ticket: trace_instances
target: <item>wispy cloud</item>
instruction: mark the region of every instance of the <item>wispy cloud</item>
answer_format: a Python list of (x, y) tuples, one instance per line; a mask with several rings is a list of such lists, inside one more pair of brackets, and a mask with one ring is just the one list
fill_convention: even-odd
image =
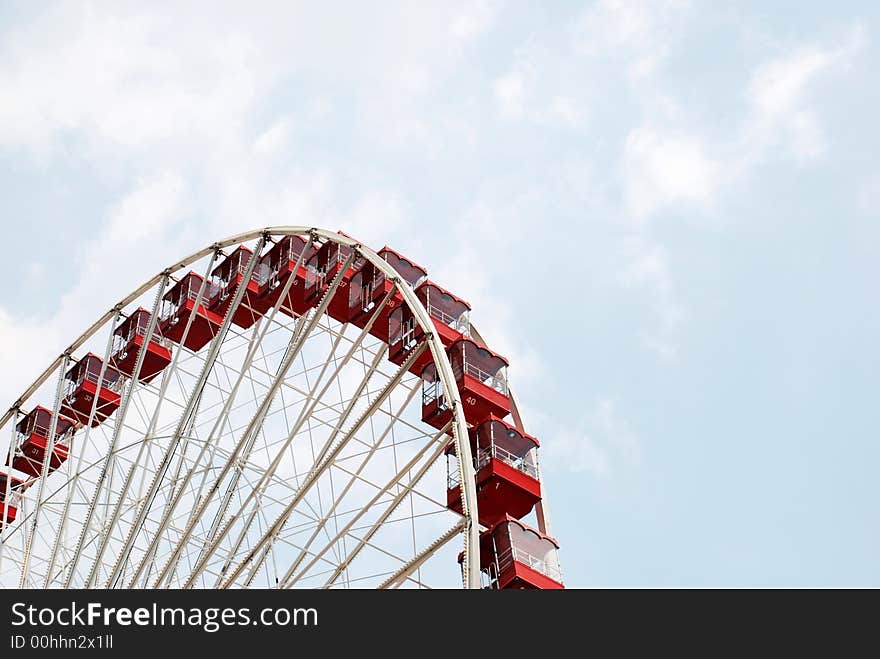
[(659, 211), (675, 205), (694, 205), (704, 207), (711, 205), (721, 182), (723, 165), (708, 154), (704, 141), (693, 133), (664, 131), (645, 126), (631, 131), (627, 137), (622, 157), (622, 176), (625, 187), (626, 202), (631, 218), (641, 222)]
[(873, 172), (858, 184), (858, 188), (856, 192), (856, 201), (859, 211), (866, 216), (876, 217), (880, 217), (880, 172)]
[[(669, 271), (672, 255), (657, 242), (649, 221), (662, 214), (666, 218), (697, 212), (708, 223), (727, 192), (751, 176), (775, 153), (801, 164), (820, 158), (829, 146), (820, 112), (821, 100), (811, 93), (816, 86), (846, 69), (867, 41), (865, 28), (857, 23), (833, 45), (797, 44), (786, 52), (761, 62), (753, 71), (745, 91), (745, 106), (738, 129), (731, 135), (717, 135), (708, 126), (691, 123), (691, 117), (675, 102), (662, 114), (663, 122), (647, 122), (630, 130), (621, 151), (619, 172), (628, 217), (633, 227), (625, 253), (629, 253), (630, 263), (623, 268), (623, 281), (647, 293), (658, 324), (641, 332), (643, 343), (666, 361), (673, 359), (677, 352), (676, 335), (688, 314)], [(627, 4), (611, 3), (620, 13), (613, 43), (624, 43), (649, 29), (649, 18)]]
[(289, 145), (292, 129), (292, 119), (289, 117), (282, 117), (274, 122), (265, 130), (259, 134), (253, 145), (254, 151), (259, 154), (268, 156), (276, 154), (283, 150)]
[(668, 253), (663, 246), (637, 235), (630, 240), (625, 249), (627, 266), (622, 274), (622, 281), (625, 286), (644, 291), (654, 315), (654, 323), (647, 329), (643, 329), (640, 335), (644, 346), (649, 349), (666, 362), (674, 361), (678, 353), (678, 333), (681, 326), (686, 319), (687, 313), (678, 298), (670, 268)]
[(800, 161), (814, 160), (825, 152), (827, 144), (816, 100), (811, 93), (817, 84), (847, 68), (867, 42), (867, 30), (861, 23), (856, 23), (841, 39), (840, 43), (828, 46), (816, 44), (803, 44), (795, 46), (789, 51), (763, 63), (755, 70), (746, 92), (750, 113), (744, 128), (743, 159), (753, 160), (761, 156), (767, 149), (779, 146), (785, 148)]
[(582, 54), (594, 57), (622, 57), (627, 61), (626, 70), (631, 78), (638, 79), (653, 73), (668, 54), (675, 37), (675, 26), (686, 17), (690, 4), (687, 0), (657, 0), (653, 2), (638, 0), (600, 0), (589, 5), (575, 22), (575, 48)]
[(573, 427), (556, 424), (544, 419), (542, 425), (549, 433), (543, 438), (541, 459), (543, 464), (555, 470), (589, 474), (600, 479), (610, 479), (624, 470), (629, 469), (639, 464), (642, 454), (641, 440), (619, 412), (617, 402), (611, 398), (597, 398)]
[(555, 85), (548, 86), (540, 84), (540, 77), (544, 72), (529, 56), (524, 56), (512, 69), (494, 81), (493, 90), (497, 107), (502, 118), (515, 121), (525, 120), (538, 125), (555, 125), (572, 128), (582, 125), (587, 117), (587, 109), (582, 101), (574, 96), (574, 90), (568, 90)]
[(463, 6), (454, 14), (449, 26), (449, 31), (453, 37), (464, 40), (473, 39), (483, 34), (490, 29), (502, 4), (499, 0), (478, 0)]

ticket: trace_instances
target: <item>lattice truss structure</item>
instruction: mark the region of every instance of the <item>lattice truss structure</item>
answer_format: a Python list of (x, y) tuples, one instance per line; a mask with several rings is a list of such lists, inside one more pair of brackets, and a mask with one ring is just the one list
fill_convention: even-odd
[[(494, 533), (537, 509), (539, 530), (533, 528), (532, 548), (507, 548), (508, 558), (560, 583), (553, 539), (547, 536), (539, 493), (511, 517), (505, 509), (487, 519), (477, 513), (481, 447), (476, 437), (477, 416), (495, 419), (506, 411), (490, 406), (466, 415), (464, 374), (510, 399), (501, 372), (481, 372), (477, 364), (455, 364), (448, 355), (463, 341), (480, 343), (449, 309), (416, 294), (427, 278), (382, 252), (376, 253), (344, 235), (299, 226), (251, 232), (213, 245), (159, 274), (102, 317), (48, 368), (1, 420), (10, 443), (0, 485), (0, 587), (319, 588), (505, 586)], [(519, 452), (493, 446), (492, 455), (540, 484), (535, 441)]]

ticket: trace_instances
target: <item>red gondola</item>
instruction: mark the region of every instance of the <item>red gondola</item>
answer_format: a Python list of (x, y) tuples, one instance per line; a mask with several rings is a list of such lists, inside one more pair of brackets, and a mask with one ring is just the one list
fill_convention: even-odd
[[(415, 292), (426, 309), (433, 323), (435, 330), (446, 348), (469, 334), (469, 304), (429, 281), (425, 281), (418, 286)], [(414, 314), (407, 305), (402, 304), (390, 311), (388, 325), (389, 360), (398, 365), (402, 364), (410, 350), (415, 346), (424, 334), (416, 322)], [(416, 375), (421, 375), (423, 370), (433, 360), (430, 352), (426, 351), (413, 364), (409, 370)]]
[[(349, 321), (358, 327), (364, 328), (387, 292), (393, 288), (393, 283), (385, 277), (384, 273), (371, 262), (366, 262), (352, 277), (348, 287), (349, 310), (347, 314)], [(392, 294), (383, 310), (371, 326), (370, 333), (376, 336), (378, 331), (378, 337), (387, 343), (388, 315), (396, 304), (396, 294)], [(384, 324), (384, 334), (381, 330)]]
[[(415, 348), (424, 336), (424, 333), (417, 323), (415, 316), (407, 304), (400, 304), (391, 310), (388, 316), (388, 360), (395, 364), (402, 365), (411, 351)], [(432, 355), (429, 350), (425, 350), (410, 366), (409, 371), (416, 375), (420, 375), (427, 365), (431, 364), (433, 360)]]
[[(537, 440), (496, 417), (491, 416), (469, 432), (476, 476), (479, 522), (488, 528), (508, 515), (520, 519), (527, 515), (541, 499), (541, 490), (535, 449), (539, 446)], [(448, 480), (447, 500), (449, 508), (461, 513), (461, 491), (458, 466), (452, 444), (447, 452)]]
[[(213, 283), (220, 289), (210, 306), (211, 310), (221, 317), (225, 315), (234, 296), (244, 277), (249, 261), (253, 255), (253, 251), (245, 246), (239, 246), (216, 267), (212, 273)], [(247, 284), (247, 289), (232, 319), (233, 323), (245, 329), (250, 327), (272, 307), (265, 293), (268, 287), (269, 273), (269, 265), (261, 260), (256, 265)]]
[(424, 281), (415, 290), (417, 296), (425, 307), (444, 345), (448, 347), (457, 340), (470, 335), (469, 314), (471, 308), (468, 303), (430, 281)]
[(138, 379), (143, 382), (149, 382), (170, 364), (172, 358), (171, 345), (166, 339), (162, 338), (157, 325), (151, 338), (147, 341), (146, 336), (151, 316), (150, 312), (141, 307), (122, 321), (114, 331), (114, 352), (109, 364), (131, 378), (140, 351), (146, 343), (146, 351)]
[[(466, 421), (472, 426), (492, 415), (503, 419), (511, 410), (506, 376), (507, 360), (470, 339), (466, 338), (457, 341), (447, 350), (458, 389), (462, 400)], [(443, 427), (451, 417), (451, 412), (437, 377), (435, 365), (431, 363), (424, 368), (421, 374), (423, 381), (423, 399), (422, 420), (439, 429)]]
[[(452, 409), (437, 372), (435, 364), (431, 361), (424, 368), (421, 374), (422, 384), (422, 420), (439, 430), (445, 427), (452, 418)], [(447, 433), (452, 436), (451, 428)], [(430, 353), (427, 352), (430, 360)]]
[[(305, 299), (312, 306), (317, 306), (333, 279), (337, 275), (352, 252), (354, 248), (327, 240), (309, 259), (307, 266)], [(352, 263), (344, 274), (338, 288), (327, 309), (327, 314), (340, 322), (349, 322), (349, 302), (348, 285), (351, 279), (366, 261), (363, 257), (357, 257)]]
[(510, 516), (507, 516), (481, 535), (480, 539), (481, 557), (481, 569), (484, 587), (494, 589), (564, 589), (557, 553), (559, 546), (555, 539), (545, 535)]
[(195, 353), (210, 342), (221, 326), (223, 317), (208, 308), (211, 300), (215, 298), (219, 291), (218, 287), (210, 282), (205, 282), (201, 301), (196, 311), (195, 303), (204, 280), (202, 276), (191, 271), (175, 284), (163, 297), (164, 305), (160, 326), (162, 335), (173, 342), (180, 344), (190, 316), (193, 318), (184, 346)]
[(427, 270), (389, 247), (385, 246), (377, 254), (392, 266), (401, 277), (405, 281), (414, 289), (418, 287), (427, 276)]
[[(385, 308), (377, 317), (370, 329), (370, 334), (386, 343), (389, 339), (389, 314), (402, 303), (403, 297), (395, 288), (393, 281), (385, 276), (384, 272), (368, 261), (352, 276), (349, 288), (349, 320), (360, 328), (365, 327), (376, 307), (390, 291), (392, 293), (385, 304)], [(394, 268), (403, 280), (411, 286), (417, 286), (427, 274), (426, 270), (386, 246), (378, 254)]]
[[(46, 457), (53, 417), (53, 412), (41, 406), (37, 406), (21, 419), (16, 426), (16, 447), (11, 467), (30, 476), (39, 476), (42, 472), (43, 463)], [(48, 464), (48, 473), (54, 471), (68, 458), (70, 443), (75, 430), (74, 421), (60, 414), (57, 420), (53, 448)]]
[(306, 300), (305, 292), (306, 284), (306, 263), (315, 250), (311, 246), (302, 258), (299, 268), (294, 272), (298, 261), (306, 246), (307, 240), (300, 236), (285, 236), (274, 245), (261, 259), (261, 264), (266, 270), (267, 281), (264, 293), (265, 299), (263, 305), (267, 310), (275, 305), (280, 297), (290, 276), (296, 277), (289, 289), (288, 295), (279, 308), (280, 312), (292, 317), (304, 314), (311, 306)]
[(510, 403), (507, 379), (508, 362), (505, 358), (478, 344), (471, 339), (466, 338), (455, 342), (447, 351), (463, 403), (465, 416), (469, 424), (475, 425), (492, 414), (503, 419), (510, 411)]
[(82, 424), (88, 423), (94, 399), (99, 399), (91, 425), (95, 427), (106, 420), (120, 405), (120, 394), (124, 381), (122, 374), (115, 368), (109, 365), (105, 368), (103, 378), (99, 381), (104, 360), (92, 353), (88, 353), (68, 371), (65, 377), (68, 381), (67, 390), (62, 402), (61, 409), (62, 414)]
[[(14, 476), (10, 476), (0, 470), (0, 530), (6, 522), (12, 523), (16, 518), (18, 509), (20, 506), (22, 480)], [(7, 483), (9, 487), (9, 496), (7, 500)]]

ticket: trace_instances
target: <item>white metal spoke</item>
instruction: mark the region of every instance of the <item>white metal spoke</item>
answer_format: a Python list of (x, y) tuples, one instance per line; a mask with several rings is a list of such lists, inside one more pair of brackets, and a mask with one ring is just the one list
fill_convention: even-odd
[[(341, 281), (344, 273), (344, 268), (335, 277), (310, 319), (300, 331), (295, 334), (288, 352), (284, 358), (282, 368), (273, 383), (275, 391), (283, 380), (283, 376), (295, 359), (308, 337), (317, 325), (320, 319), (320, 315), (326, 310)], [(184, 537), (177, 545), (182, 548), (183, 543), (187, 541), (196, 521), (200, 518), (212, 494), (217, 490), (220, 482), (232, 466), (232, 460), (227, 463), (215, 484), (206, 496), (202, 498), (202, 502), (192, 517)], [(239, 443), (235, 453), (238, 454), (247, 439), (246, 435)], [(171, 562), (170, 560), (159, 577), (158, 582), (162, 580)], [(349, 266), (354, 257), (354, 253), (346, 260), (345, 267)], [(265, 406), (266, 411), (272, 399), (268, 397)], [(265, 419), (265, 411), (260, 411), (261, 416)], [(206, 552), (210, 549), (206, 547), (204, 551)], [(175, 553), (180, 550), (176, 549)]]
[(70, 355), (65, 353), (59, 368), (54, 404), (52, 410), (52, 417), (41, 466), (35, 507), (32, 516), (31, 529), (25, 542), (22, 570), (19, 583), (19, 588), (25, 588), (28, 584), (31, 550), (38, 529), (39, 515), (42, 505), (46, 479), (49, 471), (49, 466), (54, 452), (56, 435), (63, 392), (63, 381), (70, 359)]
[[(72, 491), (75, 481), (71, 478), (67, 498), (50, 556), (45, 578), (44, 587), (48, 588), (52, 582), (52, 576), (57, 558), (58, 551), (67, 527), (73, 493)], [(81, 469), (86, 453), (85, 449), (88, 444), (91, 433), (91, 424), (97, 411), (99, 396), (94, 397), (87, 422), (85, 426), (86, 430), (76, 463), (77, 472)], [(109, 362), (113, 343), (113, 329), (116, 325), (122, 311), (118, 309), (111, 322), (102, 365), (98, 377), (98, 382), (103, 382), (107, 366)], [(113, 452), (111, 447), (108, 457), (108, 461)], [(157, 301), (160, 296), (157, 292)], [(72, 464), (71, 460), (67, 461)]]
[[(136, 472), (136, 468), (143, 453), (149, 442), (149, 436), (146, 436), (138, 454), (138, 460), (131, 468), (118, 498), (118, 504), (108, 522), (103, 525), (103, 530), (99, 535), (96, 556), (86, 580), (87, 587), (93, 585), (109, 538), (113, 528), (118, 520), (122, 504)], [(219, 251), (214, 250), (195, 300), (192, 313), (190, 313), (180, 341), (180, 349), (176, 352), (174, 360), (179, 359), (184, 344), (188, 337), (198, 310), (203, 301), (208, 281)], [(87, 521), (82, 530), (80, 539), (78, 544), (81, 548), (88, 530), (94, 503), (92, 503), (87, 517)], [(96, 485), (94, 499), (96, 503), (100, 495), (105, 472), (103, 472)], [(72, 577), (81, 551), (77, 552), (68, 574), (68, 582)], [(108, 467), (112, 465), (112, 461), (114, 454), (114, 447), (111, 439), (111, 446), (107, 461)], [(195, 389), (187, 404), (188, 408), (198, 396)], [(154, 414), (154, 418), (158, 417), (161, 406), (157, 405)], [(181, 422), (186, 423), (186, 411), (184, 411)], [(128, 393), (134, 390), (135, 386), (133, 382)], [(116, 423), (116, 429), (120, 428), (122, 423)], [(163, 276), (163, 283), (167, 278)], [(175, 362), (172, 362), (172, 373), (173, 367)], [(162, 385), (165, 386), (165, 378)]]
[[(377, 504), (382, 497), (393, 489), (419, 462), (429, 448), (436, 445), (434, 455), (422, 467), (418, 474), (423, 474), (436, 460), (445, 448), (445, 443), (438, 443), (448, 428), (448, 424), (429, 442), (382, 487), (377, 492), (364, 508), (344, 527), (324, 549), (317, 553), (310, 563), (306, 565), (298, 575), (294, 577), (294, 573), (299, 564), (299, 559), (290, 567), (281, 583), (283, 587), (288, 587), (300, 579), (329, 549), (333, 545), (344, 537), (362, 517), (370, 507)], [(391, 505), (383, 515), (383, 521), (388, 518), (396, 506), (408, 493), (411, 488), (407, 486), (394, 500)], [(361, 544), (337, 568), (334, 577), (338, 576), (355, 559)], [(369, 531), (362, 543), (369, 541)], [(377, 523), (375, 529), (381, 524)], [(417, 477), (413, 482), (417, 482)]]
[[(282, 584), (286, 583), (305, 557), (311, 545), (323, 530), (326, 523), (332, 517), (367, 465), (374, 456), (394, 426), (394, 418), (386, 428), (373, 445), (366, 453), (362, 461), (355, 472), (349, 475), (351, 476), (346, 485), (337, 497), (329, 511), (319, 523), (305, 544), (301, 552), (293, 562), (281, 582)], [(418, 382), (411, 390), (397, 414), (401, 413), (420, 389), (420, 385)]]
[[(375, 523), (335, 571), (329, 580), (325, 583), (325, 587), (329, 587), (342, 573), (346, 567), (352, 563), (368, 541), (392, 514), (408, 494), (408, 491), (414, 487), (445, 450), (446, 443), (438, 443), (430, 459), (426, 460), (412, 477), (404, 489), (397, 495)], [(403, 475), (411, 470), (414, 464), (407, 464)], [(429, 443), (425, 448), (431, 447)]]
[(465, 520), (462, 518), (459, 522), (427, 547), (416, 555), (413, 559), (403, 566), (393, 575), (377, 587), (380, 589), (397, 588), (415, 571), (439, 549), (448, 542), (461, 533), (465, 526)]
[[(0, 418), (0, 426), (12, 422), (7, 463), (13, 462), (19, 413), (41, 401), (57, 413), (67, 364), (90, 350), (103, 357), (97, 382), (102, 383), (120, 346), (113, 330), (138, 306), (152, 311), (137, 331), (169, 348), (165, 358), (145, 341), (127, 364), (118, 406), (105, 419), (97, 397), (88, 404), (88, 422), (73, 429), (67, 459), (54, 460), (49, 442), (37, 477), (8, 477), (0, 498), (19, 503), (15, 521), (0, 520), (0, 586), (87, 587), (418, 587), (451, 586), (461, 577), (468, 588), (480, 585), (475, 488), (463, 410), (447, 353), (421, 300), (384, 258), (342, 234), (305, 227), (271, 227), (226, 238), (174, 263), (107, 310), (59, 356)], [(205, 275), (186, 292), (194, 310), (177, 328), (173, 345), (157, 333), (164, 291), (192, 268)], [(436, 364), (438, 381), (453, 419), (440, 431), (422, 420), (421, 380), (409, 370), (429, 358)], [(399, 360), (388, 360), (387, 328), (390, 310), (401, 303), (410, 309), (421, 340)], [(463, 515), (447, 507), (442, 451), (453, 444), (459, 460)], [(460, 534), (465, 542), (464, 563), (457, 566), (452, 540)], [(218, 315), (209, 326), (196, 317), (202, 307)], [(368, 264), (358, 280), (350, 277), (361, 264)], [(243, 253), (236, 247), (248, 242), (256, 249)], [(224, 295), (213, 294), (222, 276)], [(223, 274), (213, 272), (225, 255)], [(374, 270), (386, 278), (371, 280)]]
[[(426, 345), (422, 342), (407, 358), (394, 377), (355, 425), (331, 450), (329, 444), (321, 452), (325, 457), (320, 462), (316, 461), (316, 465), (307, 477), (290, 503), (276, 521), (268, 533), (264, 534), (242, 562), (235, 568), (227, 579), (227, 583), (234, 580), (255, 556), (259, 549), (268, 542), (272, 535), (283, 527), (292, 512), (321, 474), (327, 470), (335, 457), (354, 435), (369, 415), (382, 404), (393, 388), (397, 385), (412, 363), (424, 352)], [(186, 585), (191, 586), (192, 576)]]
[[(107, 582), (108, 586), (114, 585), (130, 553), (137, 534), (152, 504), (160, 483), (170, 463), (176, 448), (187, 425), (193, 421), (195, 411), (205, 383), (213, 368), (213, 363), (217, 356), (237, 310), (247, 290), (248, 284), (259, 259), (259, 255), (266, 240), (265, 234), (258, 241), (256, 249), (249, 260), (242, 277), (242, 282), (237, 288), (234, 296), (226, 311), (221, 325), (211, 342), (204, 367), (179, 425), (148, 490), (134, 521), (131, 525), (121, 553), (112, 569)], [(199, 309), (197, 302), (189, 319), (191, 321)], [(207, 282), (207, 278), (202, 283), (202, 290)]]

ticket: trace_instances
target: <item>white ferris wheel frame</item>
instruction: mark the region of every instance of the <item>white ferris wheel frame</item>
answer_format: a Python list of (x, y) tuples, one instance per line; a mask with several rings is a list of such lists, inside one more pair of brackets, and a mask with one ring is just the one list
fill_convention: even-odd
[[(292, 236), (303, 237), (314, 243), (320, 239), (354, 249), (354, 256), (361, 256), (383, 273), (394, 286), (412, 312), (425, 338), (424, 342), (431, 353), (443, 391), (452, 412), (450, 424), (457, 456), (458, 477), (461, 484), (462, 512), (461, 521), (384, 582), (382, 586), (396, 585), (432, 555), (435, 550), (460, 532), (464, 537), (462, 563), (462, 580), (465, 588), (476, 589), (481, 588), (479, 539), (481, 529), (478, 518), (475, 472), (462, 403), (449, 358), (427, 310), (410, 286), (389, 263), (369, 247), (340, 233), (314, 227), (300, 226), (273, 226), (241, 233), (216, 242), (180, 260), (149, 279), (102, 315), (64, 350), (23, 393), (0, 418), (0, 429), (17, 416), (22, 406), (57, 371), (59, 382), (54, 401), (52, 426), (47, 454), (51, 454), (62, 391), (61, 382), (74, 352), (109, 322), (117, 320), (124, 308), (158, 285), (161, 294), (172, 274), (208, 256), (213, 256), (212, 264), (224, 248), (255, 240), (259, 240), (259, 248), (254, 252), (245, 281), (249, 278), (261, 250), (270, 238)], [(37, 501), (38, 512), (49, 459), (44, 459)], [(246, 286), (240, 286), (230, 308), (239, 304)], [(158, 315), (155, 308), (147, 334), (152, 330)], [(227, 312), (221, 332), (229, 325), (232, 313)], [(519, 424), (518, 412), (511, 396), (514, 419)], [(543, 527), (544, 510), (541, 505), (537, 511)], [(134, 375), (139, 375), (139, 367), (143, 360), (139, 356)], [(205, 369), (211, 369), (213, 358), (205, 361)], [(9, 477), (6, 484), (7, 494), (11, 481)], [(125, 389), (129, 395), (135, 386)], [(36, 516), (32, 527), (38, 526)], [(27, 563), (21, 577), (25, 576)]]

